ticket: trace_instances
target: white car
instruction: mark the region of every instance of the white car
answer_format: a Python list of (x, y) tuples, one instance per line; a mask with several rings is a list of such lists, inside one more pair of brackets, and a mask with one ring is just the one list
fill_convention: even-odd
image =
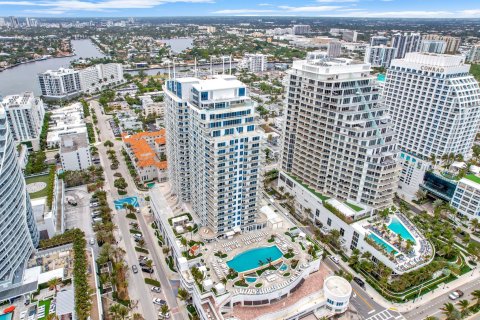
[(25, 319), (27, 312), (28, 311), (22, 311), (20, 314), (20, 320), (21, 320)]
[(161, 312), (159, 312), (158, 317), (158, 319), (169, 319), (170, 317), (170, 313), (167, 312), (164, 316)]
[(338, 258), (334, 256), (330, 256), (330, 258), (334, 263), (339, 264), (340, 262)]
[(151, 288), (152, 293), (153, 292), (160, 293), (161, 292), (161, 288), (159, 287), (155, 286)]
[(159, 298), (153, 298), (152, 301), (153, 303), (161, 306), (162, 305), (166, 304), (166, 301)]
[(463, 292), (459, 290), (457, 290), (453, 291), (453, 292), (449, 294), (449, 298), (452, 300), (455, 300), (463, 296), (464, 294)]
[(93, 238), (91, 238), (89, 242), (91, 244), (89, 245), (94, 245), (95, 243), (95, 239)]

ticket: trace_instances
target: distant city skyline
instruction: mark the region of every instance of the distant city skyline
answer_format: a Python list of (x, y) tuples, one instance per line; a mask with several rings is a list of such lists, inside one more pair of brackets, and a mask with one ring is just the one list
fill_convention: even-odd
[(317, 16), (350, 17), (399, 18), (478, 18), (480, 14), (480, 4), (470, 0), (449, 1), (445, 0), (431, 1), (405, 0), (274, 0), (245, 0), (240, 2), (228, 0), (71, 0), (32, 0), (16, 1), (10, 0), (8, 1), (0, 1), (3, 16), (15, 15), (20, 17), (41, 16), (86, 17), (123, 17), (132, 16), (136, 17), (169, 16)]

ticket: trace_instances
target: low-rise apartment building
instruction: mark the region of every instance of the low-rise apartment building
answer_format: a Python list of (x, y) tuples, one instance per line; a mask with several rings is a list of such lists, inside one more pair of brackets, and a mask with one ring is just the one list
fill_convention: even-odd
[(82, 133), (86, 134), (87, 130), (86, 125), (84, 119), (83, 109), (81, 103), (75, 103), (66, 107), (57, 109), (51, 111), (49, 129), (47, 136), (47, 148), (56, 148), (60, 147), (61, 137), (65, 135), (77, 133)]
[(165, 129), (153, 132), (143, 132), (132, 135), (123, 134), (122, 138), (127, 152), (134, 165), (141, 182), (145, 182), (157, 180), (158, 181), (163, 182), (168, 180), (166, 154), (165, 146), (166, 142), (165, 135)]
[(90, 148), (88, 141), (88, 137), (86, 133), (71, 133), (73, 134), (61, 135), (60, 156), (63, 170), (69, 170), (73, 171), (80, 170), (84, 170), (91, 166), (92, 164)]

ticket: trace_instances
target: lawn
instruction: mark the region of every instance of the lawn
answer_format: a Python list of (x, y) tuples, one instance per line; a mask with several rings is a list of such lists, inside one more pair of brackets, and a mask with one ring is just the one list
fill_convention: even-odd
[(347, 201), (348, 202), (345, 202), (346, 205), (352, 209), (357, 212), (359, 212), (365, 209), (363, 208), (358, 206)]
[(42, 182), (46, 183), (47, 186), (43, 189), (37, 192), (31, 193), (30, 194), (30, 198), (33, 199), (44, 197), (47, 197), (48, 193), (48, 187), (49, 175), (47, 174), (45, 175), (30, 177), (25, 179), (27, 185), (33, 183), (38, 182)]
[(45, 300), (39, 301), (38, 306), (40, 307), (41, 305), (45, 305), (45, 317), (39, 318), (37, 319), (40, 320), (46, 319), (46, 317), (49, 313), (51, 301), (50, 299), (47, 300)]

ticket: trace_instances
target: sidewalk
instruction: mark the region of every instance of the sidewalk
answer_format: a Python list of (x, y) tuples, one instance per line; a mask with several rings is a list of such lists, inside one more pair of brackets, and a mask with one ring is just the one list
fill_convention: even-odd
[[(438, 288), (426, 294), (421, 296), (421, 299), (417, 299), (404, 303), (396, 303), (388, 301), (365, 281), (365, 292), (379, 304), (388, 309), (392, 309), (399, 312), (408, 312), (427, 303), (436, 298), (452, 291), (453, 289), (466, 284), (472, 281), (480, 278), (480, 269), (476, 269), (472, 272), (470, 272), (451, 282), (439, 289)], [(340, 265), (349, 272), (354, 275), (364, 278), (363, 276), (358, 274), (343, 261), (339, 256)]]

